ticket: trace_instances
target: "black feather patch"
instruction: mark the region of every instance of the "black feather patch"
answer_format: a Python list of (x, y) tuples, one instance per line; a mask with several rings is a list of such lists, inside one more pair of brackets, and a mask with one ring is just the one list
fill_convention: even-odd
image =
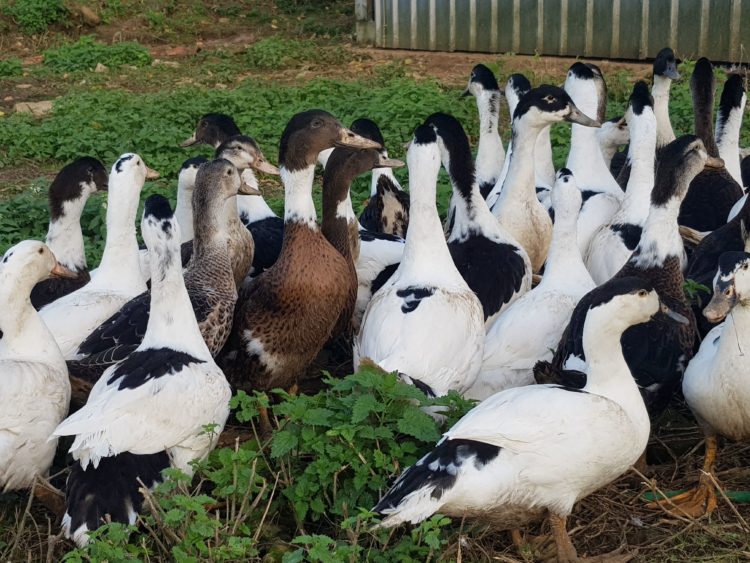
[(138, 491), (141, 486), (139, 479), (148, 489), (162, 481), (161, 472), (170, 466), (169, 455), (165, 451), (154, 454), (138, 455), (127, 452), (101, 459), (96, 470), (91, 464), (84, 471), (78, 462), (73, 465), (66, 484), (66, 513), (71, 517), (71, 534), (85, 524), (89, 531), (95, 530), (105, 523), (105, 516), (109, 515), (111, 521), (128, 524), (129, 508), (138, 513), (142, 509), (143, 495)]
[(651, 95), (647, 84), (643, 81), (637, 81), (631, 94), (629, 101), (635, 115), (641, 115), (645, 107), (649, 107), (653, 108), (653, 99)]
[(385, 146), (385, 142), (381, 131), (375, 122), (367, 118), (361, 118), (354, 121), (351, 125), (350, 130), (359, 135), (374, 141), (383, 146)]
[(382, 513), (389, 509), (397, 508), (404, 498), (411, 493), (424, 487), (434, 487), (431, 494), (432, 498), (438, 500), (455, 484), (458, 471), (465, 463), (473, 463), (476, 469), (480, 469), (492, 461), (499, 455), (501, 448), (483, 442), (465, 439), (448, 439), (437, 445), (435, 449), (405, 471), (398, 479), (390, 490), (372, 510), (377, 513)]
[(433, 295), (436, 289), (435, 287), (427, 287), (411, 286), (397, 291), (397, 296), (403, 298), (404, 302), (401, 307), (403, 313), (407, 314), (417, 309), (423, 299), (427, 298)]
[(136, 351), (130, 354), (113, 372), (106, 384), (111, 385), (121, 378), (117, 390), (134, 389), (153, 379), (157, 379), (163, 376), (175, 374), (187, 365), (203, 363), (205, 361), (194, 357), (189, 354), (168, 348), (160, 348)]
[(375, 277), (371, 284), (371, 294), (374, 295), (378, 290), (382, 288), (384, 284), (388, 281), (393, 274), (397, 270), (400, 263), (395, 263), (387, 266)]
[(419, 145), (420, 144), (426, 144), (433, 143), (437, 142), (437, 135), (435, 131), (431, 126), (425, 125), (420, 125), (415, 129), (414, 134), (414, 143)]
[(482, 85), (485, 90), (499, 91), (499, 87), (494, 73), (486, 66), (482, 64), (477, 64), (473, 69), (471, 75), (471, 81)]
[(494, 187), (495, 183), (492, 181), (488, 182), (484, 182), (479, 185), (480, 192), (483, 198), (486, 199)]
[(365, 242), (371, 242), (375, 240), (382, 240), (396, 242), (403, 241), (403, 239), (395, 235), (380, 232), (376, 232), (368, 230), (360, 230), (359, 235), (360, 241)]
[(118, 159), (115, 165), (115, 169), (118, 173), (122, 172), (122, 167), (124, 163), (132, 159), (136, 155), (130, 154), (129, 154)]
[(284, 221), (279, 217), (269, 217), (250, 223), (244, 223), (252, 235), (255, 243), (255, 251), (252, 264), (253, 274), (256, 275), (269, 268), (276, 262), (281, 251), (284, 229)]
[(610, 230), (618, 235), (629, 251), (634, 251), (639, 244), (642, 232), (642, 227), (634, 224), (614, 224), (610, 226)]
[(468, 285), (478, 297), (482, 305), (485, 320), (499, 311), (504, 304), (508, 303), (520, 289), (526, 270), (524, 260), (518, 252), (518, 248), (510, 244), (494, 242), (482, 236), (473, 236), (464, 241), (456, 241), (449, 243), (449, 249), (455, 265)]

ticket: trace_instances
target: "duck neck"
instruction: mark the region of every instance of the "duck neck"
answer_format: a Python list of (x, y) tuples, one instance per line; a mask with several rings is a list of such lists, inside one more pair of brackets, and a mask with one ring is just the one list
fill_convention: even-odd
[(587, 381), (585, 391), (608, 398), (621, 406), (633, 421), (644, 421), (648, 425), (648, 415), (642, 398), (623, 355), (621, 343), (621, 337), (628, 327), (621, 319), (602, 310), (593, 309), (588, 311), (583, 330), (583, 347), (587, 365)]
[(46, 239), (46, 243), (55, 256), (59, 263), (75, 272), (85, 271), (87, 267), (83, 237), (80, 222), (81, 216), (86, 203), (87, 197), (82, 197), (76, 199), (65, 201), (62, 206), (62, 213), (50, 220)]
[(317, 217), (312, 195), (312, 188), (315, 168), (314, 164), (302, 169), (291, 171), (282, 166), (280, 170), (280, 176), (285, 188), (285, 223), (299, 223), (312, 230), (318, 231)]
[(713, 132), (714, 83), (712, 81), (705, 83), (701, 82), (695, 85), (693, 93), (694, 127), (694, 133), (702, 140), (709, 155), (715, 157), (719, 156), (718, 148), (716, 144)]
[(149, 262), (151, 274), (151, 288), (150, 311), (147, 328), (140, 349), (157, 348), (166, 347), (185, 352), (207, 361), (211, 356), (200, 332), (184, 282), (181, 264), (179, 245), (169, 242), (170, 247), (162, 249), (163, 252), (150, 252), (153, 256)]
[(631, 170), (626, 191), (621, 206), (612, 222), (638, 225), (642, 226), (648, 217), (650, 205), (650, 195), (654, 185), (654, 173), (656, 142), (656, 123), (655, 118), (648, 108), (644, 108), (642, 115), (634, 117), (630, 126), (631, 134), (631, 140), (628, 151), (628, 161), (631, 166)]
[(455, 216), (454, 225), (448, 238), (449, 242), (463, 241), (473, 234), (479, 234), (496, 238), (500, 231), (498, 221), (490, 211), (485, 200), (481, 195), (471, 162), (465, 163), (462, 169), (463, 174), (458, 172), (450, 165), (456, 161), (452, 160), (448, 165), (453, 191), (453, 200), (455, 207)]
[(514, 120), (513, 129), (513, 149), (509, 156), (510, 161), (508, 169), (495, 209), (500, 212), (506, 205), (516, 205), (521, 202), (527, 203), (536, 199), (535, 180), (535, 168), (536, 140), (541, 129), (526, 125), (520, 120)]
[(393, 173), (391, 168), (374, 168), (372, 171), (371, 187), (370, 192), (370, 197), (375, 197), (378, 193), (378, 186), (381, 185), (392, 187), (398, 190), (401, 190), (400, 184)]
[(552, 238), (545, 266), (545, 270), (539, 288), (545, 288), (550, 285), (560, 286), (562, 284), (571, 285), (574, 289), (582, 287), (582, 280), (591, 286), (591, 277), (582, 259), (577, 240), (577, 230), (578, 208), (555, 209), (555, 220), (553, 226)]
[(657, 123), (657, 148), (661, 148), (675, 140), (675, 135), (673, 131), (669, 114), (669, 103), (670, 91), (672, 80), (666, 77), (658, 75), (654, 75), (653, 80), (652, 95), (654, 103), (654, 111)]
[(140, 269), (139, 256), (135, 222), (139, 201), (138, 192), (134, 193), (132, 186), (118, 185), (134, 181), (127, 178), (115, 178), (110, 184), (108, 196), (106, 220), (107, 232), (105, 247), (100, 265), (92, 282), (112, 288), (121, 287), (136, 288), (140, 291), (146, 290), (145, 282)]
[(535, 181), (535, 185), (551, 187), (554, 183), (555, 177), (555, 170), (553, 161), (551, 141), (551, 125), (547, 125), (537, 134), (536, 142)]
[(3, 313), (0, 317), (0, 359), (22, 359), (52, 363), (64, 366), (64, 360), (56, 341), (39, 315), (30, 302), (30, 293), (33, 286), (26, 280), (20, 280), (12, 276), (0, 274), (0, 301)]
[(191, 241), (194, 237), (194, 221), (192, 205), (193, 188), (190, 189), (178, 183), (177, 198), (174, 214), (177, 221), (180, 227), (182, 242)]
[(727, 116), (720, 110), (717, 116), (716, 129), (716, 133), (715, 137), (718, 145), (719, 156), (724, 160), (727, 170), (741, 187), (743, 185), (740, 165), (739, 144), (739, 139), (742, 122), (742, 115), (744, 111), (744, 103), (742, 106), (731, 108)]
[(480, 130), (476, 161), (477, 177), (483, 181), (496, 180), (505, 159), (505, 154), (500, 136), (498, 132), (498, 126), (500, 95), (499, 91), (481, 91), (476, 98), (480, 122)]
[(729, 335), (722, 338), (719, 346), (725, 350), (719, 350), (718, 354), (723, 356), (731, 354), (735, 355), (738, 353), (742, 354), (748, 351), (750, 347), (750, 300), (746, 299), (744, 300), (740, 299), (727, 316), (725, 323), (724, 335)]
[(321, 228), (322, 233), (331, 245), (349, 262), (353, 263), (350, 236), (349, 224), (353, 211), (349, 189), (352, 179), (344, 173), (323, 176), (322, 223)]
[(681, 257), (684, 251), (684, 247), (677, 223), (681, 202), (680, 198), (674, 196), (663, 205), (651, 205), (648, 215), (643, 228), (639, 245), (630, 260), (637, 268), (649, 268), (661, 265), (670, 257)]
[(577, 124), (572, 124), (570, 150), (566, 165), (576, 178), (580, 178), (585, 184), (580, 184), (582, 189), (590, 186), (606, 192), (622, 195), (622, 191), (610, 171), (601, 152), (597, 137), (597, 129)]
[[(196, 272), (208, 272), (211, 277), (219, 276), (234, 281), (229, 252), (229, 247), (233, 240), (230, 234), (232, 223), (232, 218), (237, 216), (236, 205), (233, 196), (224, 201), (211, 201), (209, 206), (203, 207), (195, 217), (195, 235), (193, 239), (193, 254), (188, 267), (191, 276)], [(239, 225), (241, 229), (245, 230), (245, 226)]]

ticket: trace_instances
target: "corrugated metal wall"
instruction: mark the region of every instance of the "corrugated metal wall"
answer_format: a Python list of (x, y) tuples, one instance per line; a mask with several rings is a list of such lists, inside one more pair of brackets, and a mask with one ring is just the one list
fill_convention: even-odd
[(497, 52), (632, 59), (652, 58), (663, 46), (672, 46), (681, 57), (705, 56), (717, 61), (748, 62), (749, 55), (743, 46), (750, 46), (750, 0), (373, 0), (375, 46), (390, 48), (450, 51)]

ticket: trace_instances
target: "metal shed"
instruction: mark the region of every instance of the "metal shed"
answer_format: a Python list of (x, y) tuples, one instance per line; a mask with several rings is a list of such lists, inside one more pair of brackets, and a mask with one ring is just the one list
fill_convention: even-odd
[(664, 46), (672, 46), (680, 57), (696, 58), (704, 55), (716, 61), (748, 62), (745, 45), (750, 46), (750, 0), (356, 0), (358, 38), (384, 48), (597, 57), (619, 59), (643, 59), (653, 57)]

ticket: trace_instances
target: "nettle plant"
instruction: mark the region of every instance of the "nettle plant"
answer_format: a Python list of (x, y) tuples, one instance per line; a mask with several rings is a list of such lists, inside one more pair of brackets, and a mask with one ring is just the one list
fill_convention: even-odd
[[(172, 470), (167, 481), (147, 496), (138, 526), (105, 525), (94, 534), (94, 540), (85, 548), (68, 553), (65, 561), (112, 560), (127, 558), (226, 561), (266, 559), (287, 562), (304, 561), (423, 561), (435, 558), (445, 547), (454, 533), (449, 519), (438, 515), (415, 527), (387, 530), (374, 528), (378, 520), (369, 510), (396, 476), (433, 446), (444, 428), (461, 416), (474, 404), (455, 394), (431, 401), (420, 391), (373, 366), (363, 366), (358, 373), (339, 379), (325, 376), (326, 389), (314, 395), (293, 396), (279, 391), (271, 401), (267, 395), (239, 393), (231, 400), (235, 418), (244, 428), (239, 434), (250, 440), (213, 451), (207, 460), (197, 463), (193, 480)], [(280, 427), (266, 443), (258, 439), (254, 424), (260, 407), (270, 405)], [(442, 425), (422, 410), (426, 406), (441, 407)]]

